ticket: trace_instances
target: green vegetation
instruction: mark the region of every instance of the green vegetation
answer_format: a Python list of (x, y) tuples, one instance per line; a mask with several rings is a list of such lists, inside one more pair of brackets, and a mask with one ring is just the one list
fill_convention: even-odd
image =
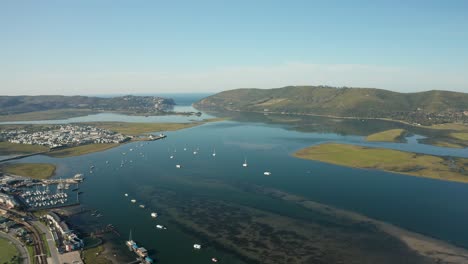
[(468, 125), (467, 125), (460, 123), (446, 123), (442, 124), (437, 124), (430, 126), (427, 127), (433, 129), (446, 130), (461, 131), (465, 131), (468, 132)]
[(54, 109), (52, 110), (38, 111), (23, 113), (7, 115), (0, 115), (0, 122), (17, 121), (45, 120), (50, 120), (65, 119), (74, 117), (83, 116), (95, 113), (96, 112), (89, 109)]
[(120, 145), (121, 144), (114, 143), (111, 143), (107, 144), (92, 144), (84, 145), (73, 147), (62, 149), (52, 151), (46, 154), (49, 156), (59, 158), (77, 156), (88, 154), (92, 153), (106, 150)]
[(83, 259), (85, 264), (112, 264), (112, 262), (100, 254), (104, 251), (104, 249), (101, 245), (97, 247), (84, 250), (83, 251)]
[(48, 151), (50, 149), (46, 147), (39, 145), (21, 144), (6, 142), (0, 142), (0, 155), (11, 155), (26, 154), (30, 154), (40, 152)]
[(1, 238), (0, 239), (0, 263), (6, 263), (8, 264), (19, 263), (19, 253), (15, 247), (15, 246), (11, 244), (9, 240)]
[(35, 179), (46, 179), (50, 177), (54, 174), (56, 168), (55, 165), (46, 163), (14, 163), (16, 164), (11, 164), (1, 165), (0, 169), (7, 173), (28, 177)]
[(403, 129), (390, 129), (392, 130), (388, 130), (372, 134), (366, 137), (367, 142), (368, 141), (379, 142), (401, 142), (404, 138), (406, 131)]
[(450, 134), (453, 138), (461, 140), (468, 141), (468, 132), (459, 132), (457, 133), (452, 133)]
[[(100, 111), (117, 112), (127, 111), (131, 113), (157, 113), (164, 112), (164, 109), (169, 108), (175, 104), (172, 99), (150, 96), (125, 96), (106, 98), (98, 97), (76, 96), (55, 96), (0, 96), (0, 110), (2, 121), (47, 119), (56, 118), (64, 118), (81, 115), (84, 115)], [(27, 115), (16, 115), (24, 113)], [(157, 109), (154, 104), (158, 105)]]
[(298, 151), (293, 156), (300, 158), (320, 161), (340, 165), (359, 168), (377, 169), (392, 172), (422, 177), (461, 182), (468, 183), (468, 159), (458, 158), (445, 158), (436, 156), (406, 152), (394, 150), (378, 148), (370, 148), (352, 145), (332, 143), (328, 143), (309, 147)]
[(49, 246), (49, 242), (48, 244), (46, 236), (45, 234), (41, 234), (41, 238), (42, 242), (45, 247), (47, 256), (50, 257), (51, 255), (50, 249)]
[(307, 115), (316, 115), (340, 117), (365, 118), (385, 118), (395, 120), (403, 120), (410, 123), (429, 124), (462, 121), (468, 118), (462, 114), (463, 110), (468, 109), (468, 94), (464, 93), (444, 91), (433, 91), (414, 93), (399, 93), (380, 89), (362, 88), (338, 88), (323, 86), (290, 86), (276, 89), (238, 89), (226, 91), (205, 98), (194, 104), (196, 108), (205, 109), (251, 112), (288, 113)]
[(34, 254), (34, 247), (32, 245), (28, 245), (26, 246), (30, 259), (33, 260), (35, 255)]
[(438, 140), (433, 140), (429, 142), (431, 143), (430, 144), (434, 146), (442, 147), (453, 148), (464, 148), (465, 146), (458, 144), (446, 141)]
[(146, 133), (162, 131), (172, 131), (191, 127), (201, 124), (196, 122), (190, 123), (139, 123), (117, 122), (92, 122), (87, 124), (101, 128), (106, 129), (127, 135), (138, 135)]

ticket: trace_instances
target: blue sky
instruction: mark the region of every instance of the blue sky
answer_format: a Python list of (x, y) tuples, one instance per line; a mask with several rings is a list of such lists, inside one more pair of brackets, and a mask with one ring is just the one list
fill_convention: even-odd
[(241, 87), (254, 87), (265, 88), (289, 85), (320, 85), (375, 87), (405, 92), (438, 89), (468, 92), (468, 1), (262, 1), (93, 1), (13, 1), (0, 1), (0, 94), (67, 94), (189, 92), (212, 92)]

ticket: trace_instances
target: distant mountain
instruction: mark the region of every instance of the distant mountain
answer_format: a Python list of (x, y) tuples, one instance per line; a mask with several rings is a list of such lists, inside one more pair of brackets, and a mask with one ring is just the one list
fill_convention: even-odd
[(441, 91), (432, 91), (413, 93), (401, 93), (371, 88), (337, 88), (325, 86), (289, 86), (284, 88), (266, 89), (238, 89), (226, 91), (205, 98), (195, 103), (194, 107), (205, 110), (217, 110), (263, 112), (268, 113), (330, 115), (331, 116), (372, 118), (389, 118), (422, 124), (461, 121), (468, 121), (468, 93)]
[(31, 112), (58, 109), (89, 109), (96, 110), (119, 111), (152, 112), (165, 110), (171, 108), (176, 103), (171, 99), (153, 96), (124, 96), (108, 98), (99, 97), (77, 96), (70, 96), (49, 95), (45, 96), (0, 96), (0, 115), (7, 115)]

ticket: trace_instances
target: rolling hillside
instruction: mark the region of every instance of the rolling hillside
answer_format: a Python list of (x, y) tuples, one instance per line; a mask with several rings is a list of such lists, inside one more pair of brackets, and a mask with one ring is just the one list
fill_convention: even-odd
[(380, 89), (366, 88), (338, 88), (323, 86), (290, 86), (281, 88), (269, 89), (238, 89), (226, 91), (205, 98), (196, 103), (195, 107), (206, 110), (221, 110), (284, 113), (327, 115), (335, 116), (391, 118), (415, 122), (420, 119), (426, 122), (430, 119), (437, 123), (447, 119), (467, 120), (463, 112), (468, 110), (468, 94), (448, 91), (431, 91), (415, 93), (400, 93)]

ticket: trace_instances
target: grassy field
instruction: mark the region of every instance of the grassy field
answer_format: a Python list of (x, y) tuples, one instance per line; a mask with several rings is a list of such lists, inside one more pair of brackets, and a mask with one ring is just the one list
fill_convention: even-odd
[(52, 151), (47, 154), (49, 156), (59, 158), (77, 156), (83, 155), (87, 154), (106, 150), (121, 145), (116, 143), (115, 143), (112, 143), (108, 144), (92, 144), (84, 145), (73, 147), (57, 150)]
[(106, 129), (127, 135), (138, 135), (146, 133), (164, 131), (172, 131), (182, 129), (199, 125), (199, 123), (138, 123), (116, 122), (92, 122), (87, 124), (101, 128)]
[(50, 149), (46, 147), (39, 145), (21, 144), (6, 142), (0, 142), (0, 155), (11, 155), (24, 154), (28, 154), (47, 151)]
[(93, 248), (87, 249), (83, 251), (83, 259), (85, 264), (111, 264), (113, 263), (105, 258), (106, 257), (101, 256), (101, 254), (103, 251), (104, 250), (102, 246), (98, 246)]
[(468, 141), (468, 132), (460, 132), (456, 133), (450, 133), (451, 137), (461, 140)]
[(468, 125), (466, 125), (459, 123), (447, 123), (443, 124), (438, 124), (430, 126), (427, 126), (427, 128), (437, 129), (444, 130), (464, 131), (468, 132)]
[(14, 245), (10, 244), (10, 241), (6, 239), (0, 238), (0, 263), (16, 263), (18, 262), (11, 261), (14, 257), (19, 255), (19, 253), (15, 247)]
[(46, 179), (50, 177), (54, 174), (56, 168), (55, 165), (46, 163), (17, 163), (15, 164), (11, 164), (1, 165), (0, 169), (7, 173), (28, 177), (36, 179)]
[(372, 134), (366, 137), (367, 142), (368, 141), (379, 142), (400, 142), (403, 138), (406, 132), (404, 129), (390, 129), (392, 130), (388, 130)]
[(447, 159), (442, 157), (380, 148), (371, 148), (352, 145), (332, 143), (328, 143), (309, 147), (298, 151), (293, 156), (300, 158), (320, 161), (345, 166), (360, 168), (376, 169), (409, 175), (444, 180), (468, 183), (468, 159), (458, 158)]
[(17, 121), (22, 121), (43, 120), (50, 120), (65, 119), (73, 117), (83, 116), (95, 113), (96, 112), (91, 110), (85, 109), (57, 109), (55, 110), (38, 111), (25, 113), (9, 115), (0, 115), (0, 122)]
[(446, 141), (438, 140), (434, 140), (433, 142), (432, 140), (430, 144), (436, 146), (440, 147), (455, 148), (464, 148), (464, 146), (459, 144)]

